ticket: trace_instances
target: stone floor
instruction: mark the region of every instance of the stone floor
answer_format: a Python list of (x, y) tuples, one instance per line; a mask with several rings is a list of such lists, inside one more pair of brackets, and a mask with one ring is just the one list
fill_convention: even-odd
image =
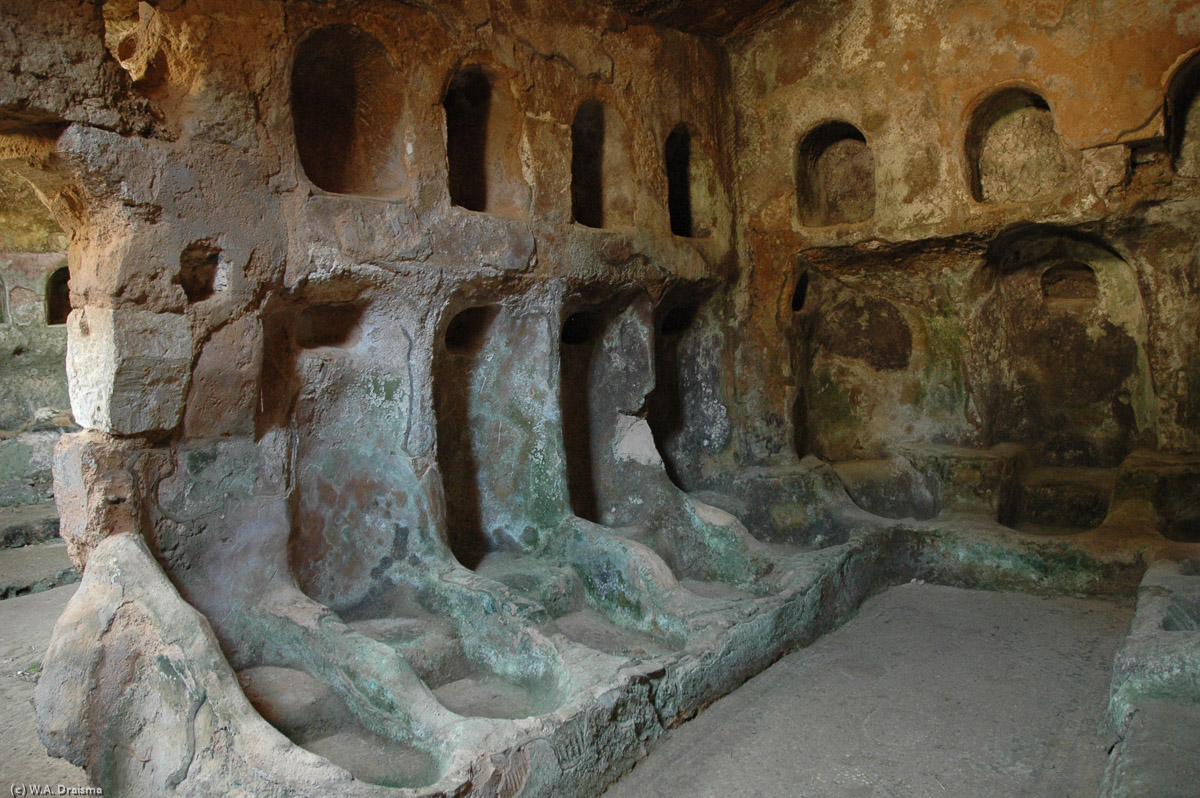
[[(10, 786), (15, 783), (49, 784), (53, 790), (59, 785), (79, 787), (88, 785), (84, 772), (62, 760), (49, 757), (36, 735), (34, 714), (30, 702), (33, 693), (35, 676), (49, 642), (54, 624), (78, 586), (69, 585), (41, 592), (0, 601), (0, 729), (4, 730), (0, 737), (0, 794), (11, 794)], [(0, 550), (1, 562), (18, 550)]]
[(79, 581), (80, 576), (69, 560), (65, 543), (59, 538), (50, 541), (1, 550), (0, 563), (0, 600), (42, 591)]
[(1128, 631), (1133, 609), (1105, 602), (976, 591), (907, 583), (868, 600), (850, 623), (779, 662), (672, 733), (643, 762), (610, 789), (605, 798), (740, 796), (811, 796), (815, 798), (866, 798), (940, 796), (1057, 798), (1096, 797), (1114, 735), (1102, 728), (1114, 653)]
[[(638, 796), (811, 796), (818, 798), (905, 796), (1055, 796), (1095, 796), (1113, 737), (1101, 727), (1113, 655), (1129, 627), (1132, 609), (1109, 603), (907, 584), (870, 599), (847, 625), (783, 660), (669, 735), (645, 761), (608, 791), (607, 798)], [(32, 676), (47, 644), (55, 620), (76, 588), (72, 585), (0, 602), (0, 727), (6, 730), (0, 750), (0, 791), (15, 781), (84, 786), (83, 771), (45, 755), (35, 733), (31, 708)]]

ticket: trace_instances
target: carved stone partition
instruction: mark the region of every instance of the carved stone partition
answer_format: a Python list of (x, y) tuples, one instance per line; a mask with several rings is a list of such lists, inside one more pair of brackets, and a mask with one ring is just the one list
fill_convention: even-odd
[[(1182, 2), (1137, 2), (1144, 13), (1100, 27), (1073, 17), (1025, 22), (1027, 3), (996, 1), (981, 18), (946, 0), (919, 26), (898, 2), (852, 2), (834, 15), (810, 5), (684, 3), (702, 17), (681, 27), (740, 34), (724, 40), (660, 26), (599, 3), (198, 0), (169, 4), (56, 0), (0, 6), (0, 95), (0, 166), (29, 184), (70, 237), (66, 360), (72, 409), (83, 430), (60, 439), (53, 468), (64, 537), (84, 580), (57, 626), (35, 697), (42, 740), (111, 795), (595, 796), (668, 729), (848, 616), (871, 591), (914, 576), (959, 585), (1101, 595), (1130, 594), (1152, 559), (1196, 557), (1200, 422), (1195, 183), (1187, 167), (1195, 80), (1173, 66), (1200, 36), (1176, 21)], [(1016, 59), (1009, 44), (974, 50), (979, 32), (1051, 55)], [(1137, 76), (1066, 54), (1083, 49), (1126, 64)], [(1171, 74), (1170, 121), (1158, 115)]]

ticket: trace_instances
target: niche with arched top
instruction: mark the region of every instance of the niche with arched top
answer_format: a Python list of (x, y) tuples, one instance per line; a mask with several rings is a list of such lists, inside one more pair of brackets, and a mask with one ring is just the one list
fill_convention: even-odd
[(1152, 440), (1157, 409), (1147, 346), (1149, 319), (1134, 269), (1105, 243), (1075, 231), (1045, 226), (1019, 227), (997, 238), (988, 251), (989, 292), (982, 311), (995, 335), (999, 367), (985, 404), (992, 441), (1034, 444), (1045, 465), (1107, 467), (1118, 465), (1133, 448)]
[(596, 100), (587, 100), (577, 110), (571, 129), (572, 143), (571, 178), (572, 214), (574, 221), (586, 226), (597, 228), (604, 227), (604, 185), (605, 109), (602, 103)]
[(970, 173), (971, 191), (975, 200), (989, 203), (1026, 201), (1059, 193), (1070, 176), (1071, 169), (1048, 104), (1038, 93), (1022, 88), (1008, 88), (994, 93), (974, 110), (968, 130), (965, 146)]
[(291, 105), (297, 152), (305, 175), (318, 188), (333, 193), (394, 198), (406, 185), (399, 128), (402, 112), (403, 87), (399, 72), (381, 43), (353, 25), (336, 25), (314, 31), (297, 46), (292, 74)]
[(687, 123), (679, 123), (669, 134), (664, 143), (664, 159), (668, 188), (668, 208), (671, 233), (681, 237), (704, 238), (711, 236), (720, 221), (717, 215), (718, 183), (714, 165)]
[(868, 221), (874, 214), (876, 190), (874, 156), (860, 129), (846, 122), (832, 121), (821, 125), (808, 133), (798, 145), (795, 168), (800, 222), (806, 226), (824, 226)]
[(188, 245), (181, 254), (178, 281), (190, 303), (200, 302), (215, 294), (217, 275), (220, 263), (220, 250), (208, 241), (199, 241)]
[(1069, 261), (1053, 265), (1043, 271), (1040, 280), (1043, 298), (1052, 306), (1085, 308), (1095, 303), (1098, 296), (1098, 285), (1094, 270), (1086, 264), (1078, 261)]
[(630, 158), (626, 131), (618, 115), (597, 99), (588, 99), (579, 106), (571, 127), (572, 148), (571, 181), (572, 219), (579, 224), (595, 228), (632, 225), (633, 221), (634, 187), (632, 178), (634, 168)]
[(67, 267), (62, 267), (53, 272), (47, 281), (45, 301), (46, 313), (46, 321), (48, 325), (61, 325), (66, 323), (68, 316), (72, 309), (71, 305), (69, 287), (69, 272)]
[(436, 356), (434, 395), (437, 437), (437, 453), (446, 499), (447, 541), (454, 556), (466, 567), (475, 568), (492, 547), (483, 525), (483, 475), (473, 427), (472, 414), (478, 412), (473, 385), (480, 370), (486, 368), (485, 350), (490, 332), (500, 316), (500, 310), (497, 306), (484, 305), (465, 308), (455, 314), (446, 326), (443, 336), (443, 344)]
[(691, 190), (691, 134), (686, 125), (680, 124), (675, 127), (667, 137), (664, 150), (665, 163), (668, 185), (668, 206), (671, 232), (675, 235), (687, 237), (693, 236), (694, 230)]
[(445, 116), (449, 197), (451, 204), (471, 211), (492, 213), (512, 217), (523, 217), (528, 201), (528, 188), (522, 179), (519, 158), (520, 128), (517, 110), (509, 94), (501, 90), (493, 75), (483, 67), (472, 65), (460, 69), (450, 82), (442, 102)]
[(560, 400), (563, 417), (563, 437), (569, 501), (574, 515), (596, 522), (602, 521), (597, 493), (593, 444), (594, 420), (590, 403), (593, 398), (592, 372), (595, 349), (604, 333), (607, 320), (601, 308), (574, 311), (565, 318), (560, 329)]
[(1196, 101), (1200, 93), (1200, 54), (1192, 57), (1176, 71), (1168, 87), (1165, 106), (1168, 143), (1173, 165), (1178, 174), (1189, 177), (1200, 177), (1200, 102)]
[(792, 295), (791, 302), (791, 308), (793, 312), (798, 313), (804, 311), (807, 305), (809, 281), (809, 273), (805, 271), (798, 276)]

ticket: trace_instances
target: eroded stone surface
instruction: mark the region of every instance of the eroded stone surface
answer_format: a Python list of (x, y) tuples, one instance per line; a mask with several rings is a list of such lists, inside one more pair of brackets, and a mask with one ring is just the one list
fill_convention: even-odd
[[(44, 740), (113, 794), (373, 795), (401, 785), (421, 795), (595, 795), (663, 733), (788, 650), (821, 634), (886, 582), (917, 577), (974, 587), (1128, 596), (1150, 561), (1194, 556), (1200, 416), (1195, 186), (1190, 174), (1190, 54), (1200, 30), (1188, 0), (1105, 5), (1086, 14), (1060, 3), (816, 4), (737, 3), (679, 22), (683, 2), (630, 10), (691, 30), (746, 34), (725, 42), (627, 18), (617, 9), (584, 3), (193, 2), (177, 5), (56, 1), (4, 11), (23, 34), (0, 39), (0, 165), (27, 182), (69, 236), (68, 378), (79, 432), (58, 443), (54, 470), (64, 538), (85, 579), (57, 632), (37, 695)], [(38, 297), (10, 291), (8, 301), (29, 314)]]

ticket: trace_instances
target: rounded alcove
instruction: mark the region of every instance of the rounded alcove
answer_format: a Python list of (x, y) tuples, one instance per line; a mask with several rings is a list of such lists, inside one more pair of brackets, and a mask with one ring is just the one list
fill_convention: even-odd
[(442, 102), (446, 118), (449, 195), (452, 204), (474, 211), (486, 211), (488, 204), (488, 171), (487, 160), (488, 130), (492, 99), (492, 79), (486, 71), (478, 67), (468, 67), (456, 73)]
[(448, 84), (442, 103), (446, 128), (448, 194), (452, 205), (471, 211), (491, 213), (509, 218), (522, 218), (527, 215), (529, 189), (523, 178), (520, 160), (521, 114), (510, 93), (499, 89), (503, 86), (490, 71), (479, 65), (468, 65), (458, 70)]
[(1026, 201), (1060, 192), (1070, 176), (1070, 167), (1048, 103), (1037, 93), (1027, 89), (1014, 87), (997, 91), (978, 105), (971, 117), (965, 144), (972, 196), (976, 201), (989, 203)]
[(823, 226), (868, 221), (875, 213), (875, 167), (873, 154), (862, 132), (853, 125), (840, 121), (831, 121), (821, 125), (809, 132), (797, 146), (795, 172), (800, 223), (806, 226)]
[(298, 156), (305, 175), (317, 188), (333, 193), (389, 198), (398, 195), (405, 183), (399, 128), (402, 112), (403, 85), (397, 68), (380, 42), (353, 25), (336, 25), (316, 30), (300, 42), (295, 54), (291, 86), (291, 108)]
[(571, 179), (572, 217), (575, 222), (589, 227), (598, 228), (604, 227), (604, 199), (605, 109), (601, 102), (593, 99), (583, 102), (577, 111), (571, 127), (572, 150)]
[(694, 230), (691, 196), (691, 132), (685, 124), (675, 126), (665, 141), (664, 155), (668, 186), (668, 206), (671, 232), (675, 235), (687, 237), (693, 236)]
[(59, 325), (66, 324), (68, 316), (72, 310), (70, 298), (69, 283), (69, 271), (67, 267), (61, 267), (52, 273), (47, 281), (45, 297), (46, 321), (47, 325)]
[(809, 275), (808, 271), (803, 271), (798, 277), (791, 298), (791, 310), (796, 313), (802, 312), (805, 308), (807, 304), (809, 281)]
[(1043, 271), (1040, 280), (1040, 284), (1043, 298), (1051, 307), (1086, 308), (1096, 303), (1099, 294), (1097, 280), (1094, 270), (1086, 264), (1078, 261), (1068, 261), (1053, 265)]
[(192, 243), (182, 251), (180, 258), (180, 269), (178, 281), (184, 291), (189, 303), (201, 302), (215, 294), (218, 270), (220, 263), (220, 250), (208, 242), (201, 241)]
[(619, 115), (596, 98), (584, 100), (579, 106), (571, 126), (571, 197), (573, 222), (592, 228), (607, 228), (632, 225), (636, 190), (633, 176), (635, 172), (631, 161), (627, 131)]
[(679, 237), (700, 238), (710, 237), (718, 223), (716, 216), (717, 201), (714, 166), (686, 123), (678, 123), (664, 141), (664, 164), (667, 178), (669, 219), (671, 233)]
[(1200, 53), (1189, 58), (1174, 74), (1167, 89), (1165, 107), (1168, 144), (1172, 162), (1177, 173), (1189, 177), (1200, 177), (1200, 102), (1196, 101), (1200, 93)]
[(568, 316), (562, 325), (560, 337), (562, 343), (569, 346), (579, 346), (593, 342), (602, 330), (603, 320), (599, 313), (592, 311), (579, 311)]
[(465, 309), (454, 316), (447, 326), (444, 336), (445, 347), (448, 352), (456, 354), (471, 354), (477, 351), (482, 345), (487, 330), (499, 310), (494, 306), (477, 306)]

